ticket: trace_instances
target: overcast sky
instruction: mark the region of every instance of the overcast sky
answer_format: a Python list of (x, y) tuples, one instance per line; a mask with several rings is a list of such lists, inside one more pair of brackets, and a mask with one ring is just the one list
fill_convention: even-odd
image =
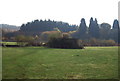
[(1, 9), (0, 16), (0, 23), (3, 24), (7, 24), (20, 26), (21, 24), (29, 22), (36, 19), (49, 19), (58, 21), (62, 21), (67, 22), (71, 24), (75, 24), (79, 25), (81, 18), (85, 18), (88, 26), (90, 18), (91, 17), (96, 18), (98, 19), (98, 23), (101, 24), (102, 22), (106, 22), (111, 24), (112, 26), (114, 18), (115, 19), (118, 19), (118, 4), (119, 0), (0, 0), (0, 11)]

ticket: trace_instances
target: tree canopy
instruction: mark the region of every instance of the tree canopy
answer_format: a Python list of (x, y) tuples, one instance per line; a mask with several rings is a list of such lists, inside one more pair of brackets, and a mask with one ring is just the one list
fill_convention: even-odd
[(45, 21), (42, 20), (38, 21), (40, 20), (35, 20), (31, 22), (29, 22), (26, 24), (22, 24), (20, 30), (20, 31), (27, 32), (38, 32), (51, 31), (55, 28), (58, 28), (60, 31), (65, 32), (72, 31), (77, 29), (77, 25), (70, 25), (67, 23), (59, 21), (53, 21), (49, 19), (50, 20), (43, 20)]

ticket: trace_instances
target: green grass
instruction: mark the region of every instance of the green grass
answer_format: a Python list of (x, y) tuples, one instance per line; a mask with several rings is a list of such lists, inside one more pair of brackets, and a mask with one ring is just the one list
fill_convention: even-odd
[(31, 47), (7, 48), (5, 47), (2, 49), (3, 53), (3, 79), (117, 79), (118, 77), (118, 47), (87, 47), (84, 49), (53, 49), (41, 47)]
[(1, 43), (5, 44), (6, 45), (17, 45), (17, 42), (0, 42)]

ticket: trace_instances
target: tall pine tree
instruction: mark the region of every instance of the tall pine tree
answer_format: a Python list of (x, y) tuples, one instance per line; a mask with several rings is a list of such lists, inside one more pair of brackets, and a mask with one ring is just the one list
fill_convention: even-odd
[(95, 22), (91, 16), (89, 27), (89, 35), (94, 38), (99, 38), (99, 32), (100, 34), (99, 30), (99, 26), (96, 18), (95, 17)]
[(117, 43), (119, 39), (118, 40), (119, 36), (118, 34), (119, 34), (118, 30), (119, 32), (119, 23), (117, 19), (115, 19), (113, 23), (113, 26), (111, 30), (110, 37), (112, 39), (116, 41)]
[(79, 33), (79, 38), (83, 39), (86, 38), (87, 30), (86, 22), (84, 18), (82, 18), (81, 21), (78, 31)]
[(117, 19), (115, 19), (113, 23), (113, 29), (119, 29), (119, 23)]
[(86, 23), (84, 18), (82, 18), (81, 21), (79, 28), (79, 30), (80, 34), (84, 35), (85, 33), (86, 35), (87, 29)]

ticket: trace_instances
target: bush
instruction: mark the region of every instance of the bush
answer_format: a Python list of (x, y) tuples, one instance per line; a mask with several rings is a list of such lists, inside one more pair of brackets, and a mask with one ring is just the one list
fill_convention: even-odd
[(84, 47), (83, 46), (79, 44), (78, 39), (68, 38), (52, 38), (52, 40), (51, 38), (47, 44), (48, 47), (53, 48), (59, 48), (72, 49), (83, 49)]
[(42, 40), (46, 42), (47, 42), (52, 38), (58, 38), (62, 37), (62, 33), (59, 31), (44, 31), (46, 32), (42, 32), (41, 37)]
[(15, 39), (18, 45), (23, 46), (29, 45), (27, 46), (34, 44), (35, 39), (31, 36), (30, 36), (18, 35), (20, 36), (16, 36)]
[(82, 44), (85, 46), (113, 46), (117, 45), (115, 41), (113, 40), (103, 40), (92, 38), (93, 39), (86, 40), (82, 40)]

